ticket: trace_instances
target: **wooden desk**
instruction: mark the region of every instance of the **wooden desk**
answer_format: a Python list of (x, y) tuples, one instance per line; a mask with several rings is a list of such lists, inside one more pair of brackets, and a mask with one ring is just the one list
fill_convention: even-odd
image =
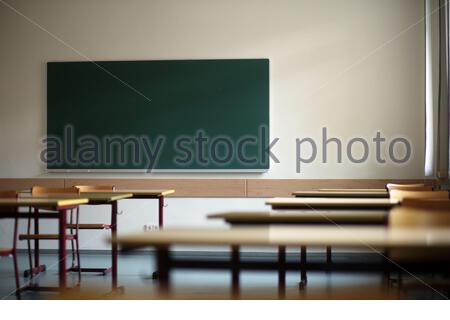
[(132, 198), (137, 199), (158, 199), (158, 203), (159, 207), (158, 212), (158, 225), (161, 229), (164, 225), (164, 201), (165, 197), (176, 192), (171, 189), (167, 190), (161, 189), (162, 190), (154, 189), (156, 190), (148, 189), (149, 190), (143, 189), (133, 189), (127, 190), (123, 190), (117, 190), (116, 192), (124, 191), (132, 193)]
[[(116, 193), (120, 193), (131, 194), (130, 199), (158, 199), (159, 208), (158, 211), (158, 224), (161, 229), (164, 224), (164, 201), (165, 197), (175, 193), (175, 190), (171, 189), (117, 189), (115, 190), (106, 192), (107, 194)], [(81, 192), (80, 195), (88, 194), (92, 195), (93, 194), (104, 194), (105, 192), (104, 190), (96, 190), (98, 191)], [(29, 193), (32, 191), (28, 189), (20, 192)]]
[(318, 197), (339, 198), (389, 198), (389, 193), (385, 190), (378, 191), (356, 190), (352, 190), (324, 190), (302, 191), (296, 191), (292, 194), (297, 197)]
[(116, 192), (128, 192), (132, 193), (134, 198), (141, 198), (141, 197), (145, 198), (150, 197), (154, 197), (167, 196), (175, 193), (175, 190), (171, 189), (123, 189), (121, 190), (116, 190)]
[[(285, 289), (285, 270), (298, 270), (302, 268), (310, 270), (329, 270), (329, 266), (323, 263), (315, 263), (311, 262), (303, 264), (286, 262), (284, 254), (280, 255), (278, 263), (259, 261), (244, 262), (239, 260), (239, 246), (246, 246), (282, 247), (291, 246), (329, 246), (347, 248), (376, 248), (399, 249), (412, 255), (418, 250), (438, 249), (441, 253), (438, 258), (443, 260), (431, 263), (420, 260), (420, 256), (414, 261), (401, 266), (410, 272), (435, 270), (448, 273), (450, 265), (448, 259), (450, 251), (450, 228), (428, 229), (411, 228), (407, 229), (391, 229), (383, 227), (359, 227), (315, 226), (311, 227), (287, 226), (272, 226), (270, 227), (238, 227), (226, 230), (222, 229), (190, 229), (184, 228), (166, 229), (158, 231), (120, 236), (117, 240), (122, 249), (129, 250), (147, 247), (156, 247), (158, 271), (160, 269), (160, 279), (159, 284), (161, 292), (168, 292), (170, 288), (170, 271), (175, 268), (195, 268), (228, 269), (232, 271), (232, 286), (234, 294), (239, 291), (239, 273), (241, 269), (274, 269), (279, 271), (279, 287), (281, 291)], [(176, 245), (223, 245), (232, 246), (231, 261), (194, 260), (188, 259), (184, 260), (176, 259), (169, 254), (170, 247)], [(386, 260), (385, 263), (370, 264), (349, 262), (333, 264), (332, 269), (342, 271), (360, 271), (367, 272), (393, 270), (399, 271), (399, 265)]]
[[(59, 209), (66, 207), (77, 206), (81, 204), (85, 204), (89, 201), (87, 198), (79, 197), (68, 197), (62, 198), (50, 197), (42, 198), (29, 197), (25, 198), (20, 198), (16, 199), (10, 198), (0, 198), (0, 208), (11, 207), (17, 208), (20, 207), (29, 207), (59, 211)], [(7, 214), (6, 212), (2, 214)]]
[[(310, 211), (296, 212), (285, 211), (274, 212), (228, 212), (208, 215), (208, 218), (215, 219), (223, 219), (232, 226), (253, 225), (340, 225), (360, 225), (365, 226), (372, 225), (386, 225), (388, 221), (388, 212), (381, 211), (367, 211), (363, 212), (357, 211), (339, 211), (323, 212), (319, 213)], [(305, 264), (307, 257), (307, 246), (301, 246), (300, 251), (300, 262)], [(305, 287), (307, 282), (306, 270), (301, 270), (299, 288)], [(326, 260), (328, 264), (332, 263), (331, 247), (327, 246), (326, 251)], [(285, 252), (285, 247), (280, 247), (278, 251)]]
[[(159, 207), (158, 212), (158, 224), (159, 228), (163, 228), (164, 224), (164, 201), (165, 197), (175, 192), (175, 190), (169, 189), (117, 189), (112, 192), (115, 193), (121, 193), (126, 192), (126, 194), (131, 196), (126, 198), (133, 199), (158, 199), (158, 203)], [(158, 271), (154, 271), (151, 276), (154, 280), (158, 278)], [(102, 195), (104, 191), (94, 191), (92, 192), (86, 192), (89, 194), (93, 194), (97, 193)], [(84, 191), (81, 195), (85, 195)], [(117, 248), (115, 248), (115, 249), (117, 253)]]
[(124, 199), (130, 198), (134, 195), (131, 193), (124, 193), (108, 192), (102, 191), (104, 192), (82, 192), (78, 197), (74, 195), (64, 194), (43, 194), (33, 195), (28, 192), (23, 192), (19, 193), (19, 200), (32, 199), (37, 201), (49, 199), (58, 199), (62, 201), (66, 199), (83, 198), (87, 199), (89, 204), (103, 204)]
[[(89, 204), (111, 204), (112, 206), (111, 221), (112, 233), (117, 235), (117, 201), (123, 199), (158, 199), (159, 206), (158, 215), (158, 224), (161, 229), (164, 223), (164, 201), (165, 197), (175, 192), (175, 190), (169, 189), (117, 189), (113, 191), (97, 190), (95, 191), (81, 192), (80, 196), (89, 198)], [(113, 258), (112, 268), (82, 268), (82, 271), (92, 272), (101, 272), (106, 273), (111, 269), (113, 276), (113, 287), (115, 287), (117, 283), (117, 278), (115, 270), (117, 270), (117, 249), (113, 245), (112, 250), (112, 260)], [(21, 191), (21, 195), (27, 194), (31, 197), (31, 189)], [(152, 273), (152, 278), (156, 279), (158, 275), (156, 271)], [(70, 271), (76, 271), (73, 267)]]
[[(109, 192), (103, 192), (99, 193), (95, 192), (82, 192), (79, 196), (85, 197), (89, 199), (89, 205), (98, 205), (107, 204), (111, 205), (111, 233), (113, 239), (117, 237), (118, 222), (117, 224), (118, 206), (118, 201), (125, 199), (132, 198), (133, 194), (129, 193)], [(96, 272), (100, 271), (104, 273), (111, 271), (112, 277), (112, 286), (113, 290), (117, 289), (118, 285), (118, 251), (117, 246), (112, 241), (111, 248), (111, 263), (112, 263), (110, 268), (81, 268), (81, 272)], [(71, 271), (77, 272), (79, 267), (71, 268)]]
[(354, 210), (370, 209), (379, 210), (388, 210), (399, 203), (399, 201), (389, 199), (367, 198), (273, 198), (266, 201), (266, 205), (271, 205), (273, 209), (292, 209), (315, 210), (339, 210), (337, 209)]
[[(35, 208), (52, 210), (58, 212), (55, 214), (48, 214), (42, 215), (42, 218), (49, 218), (58, 219), (59, 249), (58, 264), (59, 272), (59, 288), (64, 290), (67, 286), (66, 275), (66, 244), (67, 236), (66, 232), (67, 226), (67, 211), (78, 208), (79, 205), (88, 203), (88, 199), (84, 198), (67, 198), (63, 199), (53, 198), (31, 198), (9, 199), (0, 198), (0, 218), (13, 218), (17, 216), (20, 218), (28, 218), (29, 214), (17, 212), (19, 208), (27, 208), (31, 207)], [(32, 286), (31, 287), (27, 287), (24, 289), (37, 289), (37, 287)]]
[(88, 198), (89, 202), (89, 204), (102, 204), (109, 203), (120, 200), (132, 198), (133, 194), (129, 192), (128, 193), (122, 192), (104, 192), (100, 193), (94, 192), (80, 192), (80, 197)]
[(209, 219), (222, 219), (233, 225), (262, 225), (283, 224), (306, 225), (383, 225), (387, 223), (388, 216), (387, 212), (371, 211), (366, 212), (344, 211), (338, 211), (327, 212), (320, 214), (309, 211), (301, 212), (277, 211), (279, 212), (227, 212), (207, 215)]
[[(131, 199), (158, 199), (159, 208), (158, 211), (158, 224), (161, 229), (164, 224), (164, 201), (165, 197), (176, 192), (172, 189), (117, 189), (111, 192), (116, 193), (124, 193), (131, 194)], [(99, 190), (97, 191), (89, 191), (90, 194), (95, 193), (104, 193), (104, 191)], [(84, 195), (83, 191), (81, 194)]]
[[(388, 198), (344, 198), (340, 197), (330, 198), (323, 198), (315, 197), (303, 198), (298, 197), (294, 198), (277, 198), (269, 199), (266, 204), (271, 205), (273, 210), (290, 210), (294, 209), (301, 210), (308, 210), (324, 212), (324, 210), (345, 210), (349, 211), (362, 210), (382, 210), (387, 212), (389, 209), (398, 204), (398, 201), (395, 201)], [(326, 252), (327, 262), (331, 263), (332, 256), (331, 251), (331, 247), (327, 245)], [(301, 247), (301, 255), (306, 261), (306, 246)], [(302, 274), (302, 278), (306, 281), (306, 275)]]
[[(360, 225), (364, 226), (371, 225), (386, 225), (388, 221), (388, 211), (366, 211), (362, 212), (353, 210), (349, 211), (314, 212), (310, 210), (301, 212), (284, 210), (276, 212), (228, 212), (208, 215), (208, 218), (215, 219), (223, 219), (232, 226), (253, 225), (345, 225)], [(306, 270), (301, 270), (299, 287), (302, 288), (306, 286), (307, 280)], [(307, 256), (307, 246), (301, 246), (300, 251), (300, 263), (306, 262)], [(332, 264), (332, 258), (331, 247), (327, 246), (326, 251), (326, 260), (328, 264)], [(285, 247), (280, 247), (281, 254), (285, 251)]]
[(265, 227), (238, 227), (230, 229), (208, 228), (167, 228), (162, 230), (119, 236), (117, 241), (123, 249), (134, 249), (152, 246), (163, 247), (174, 245), (223, 245), (286, 246), (298, 246), (302, 245), (315, 246), (322, 246), (331, 245), (337, 247), (367, 248), (367, 246), (393, 248), (443, 248), (450, 249), (450, 228), (398, 228), (347, 226), (343, 227), (331, 226), (267, 226)]
[[(103, 191), (104, 192), (81, 192), (79, 197), (87, 200), (87, 205), (111, 205), (111, 230), (112, 238), (117, 237), (117, 227), (118, 201), (123, 199), (132, 198), (132, 193), (107, 192)], [(108, 268), (81, 268), (81, 272), (98, 272), (104, 273), (112, 272), (112, 285), (113, 289), (117, 289), (118, 269), (118, 257), (117, 246), (112, 242), (111, 253), (112, 266)], [(33, 195), (30, 193), (19, 193), (19, 200), (26, 199), (44, 200), (51, 198), (60, 199), (73, 198), (73, 196), (65, 194), (45, 194)], [(35, 256), (36, 266), (39, 266), (39, 249), (35, 250)], [(78, 272), (79, 266), (75, 266), (67, 270), (69, 271)], [(34, 240), (38, 242), (40, 240)]]

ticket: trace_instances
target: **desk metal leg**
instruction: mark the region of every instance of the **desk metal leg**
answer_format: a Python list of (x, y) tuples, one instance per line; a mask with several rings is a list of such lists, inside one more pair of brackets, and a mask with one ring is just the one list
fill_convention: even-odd
[(284, 299), (286, 294), (286, 247), (281, 245), (278, 249), (278, 296), (280, 299)]
[(60, 289), (64, 290), (67, 286), (66, 279), (66, 238), (67, 216), (67, 211), (68, 210), (64, 209), (59, 211), (59, 221), (59, 285)]
[(117, 289), (118, 267), (118, 253), (116, 240), (117, 238), (117, 218), (118, 208), (117, 201), (114, 201), (111, 203), (112, 207), (112, 220), (111, 218), (112, 223), (111, 227), (112, 241), (112, 250), (111, 254), (112, 258), (112, 286), (113, 290)]
[[(35, 239), (34, 244), (34, 263), (35, 267), (36, 267), (40, 266), (40, 262), (39, 249), (40, 251), (39, 244), (39, 240), (37, 239)], [(34, 232), (35, 234), (39, 234), (39, 211), (36, 207), (34, 210)]]
[(240, 293), (240, 270), (239, 266), (240, 260), (240, 247), (238, 246), (232, 246), (231, 251), (232, 273), (232, 298), (235, 299), (239, 299)]
[(164, 196), (160, 196), (158, 199), (159, 204), (158, 219), (159, 227), (160, 229), (163, 228), (164, 222)]
[(328, 266), (330, 266), (332, 262), (332, 255), (331, 246), (327, 246), (326, 249), (326, 261)]
[[(162, 229), (164, 225), (164, 196), (159, 196), (158, 199), (158, 207), (159, 205), (158, 214), (158, 221), (159, 229)], [(151, 278), (155, 280), (159, 277), (158, 268), (157, 271), (154, 271), (151, 276)]]
[(306, 246), (301, 246), (300, 261), (300, 266), (301, 280), (299, 284), (300, 291), (306, 287), (307, 282), (306, 265), (307, 255), (307, 251)]
[[(68, 271), (81, 273), (84, 272), (100, 273), (106, 276), (108, 273), (112, 273), (113, 269), (114, 261), (114, 243), (111, 247), (112, 249), (111, 253), (112, 257), (112, 262), (111, 267), (101, 268), (91, 268), (81, 267), (80, 261), (77, 257), (78, 265), (70, 267)], [(118, 204), (116, 200), (111, 202), (111, 225), (110, 230), (112, 239), (117, 233), (117, 224)], [(77, 255), (79, 257), (79, 249), (76, 249)], [(117, 256), (117, 246), (116, 247), (115, 251)], [(78, 248), (78, 238), (76, 244)], [(76, 236), (78, 237), (78, 232)], [(117, 258), (116, 256), (116, 262)]]
[(158, 276), (159, 294), (164, 295), (168, 295), (170, 292), (170, 266), (169, 247), (165, 246), (166, 247), (160, 247), (156, 248), (157, 268), (158, 272)]

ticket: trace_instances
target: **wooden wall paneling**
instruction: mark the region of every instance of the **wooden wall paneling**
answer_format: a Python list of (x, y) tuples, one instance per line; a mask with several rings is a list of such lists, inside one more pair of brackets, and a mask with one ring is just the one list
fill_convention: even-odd
[(119, 189), (175, 189), (174, 197), (246, 197), (246, 183), (245, 179), (105, 179), (101, 179), (65, 179), (65, 186), (67, 187), (77, 185), (92, 185), (96, 184), (101, 185), (114, 185)]
[(121, 189), (175, 189), (176, 193), (172, 196), (179, 197), (262, 197), (291, 196), (292, 192), (300, 190), (314, 190), (322, 188), (383, 188), (387, 182), (400, 183), (425, 183), (431, 185), (437, 184), (437, 180), (431, 179), (319, 179), (197, 179), (136, 179), (130, 178), (124, 179), (110, 178), (0, 178), (0, 190), (7, 190), (12, 189), (17, 190), (30, 188), (34, 185), (38, 185), (50, 187), (67, 187), (84, 184), (89, 185), (100, 185), (111, 184)]
[(433, 185), (436, 181), (433, 179), (422, 180), (418, 179), (247, 179), (247, 197), (267, 197), (288, 196), (292, 196), (292, 192), (302, 190), (316, 190), (322, 188), (384, 188), (388, 182), (399, 183), (423, 183)]
[(18, 190), (31, 188), (31, 187), (36, 185), (48, 187), (60, 188), (64, 187), (64, 179), (42, 178), (0, 178), (0, 190)]

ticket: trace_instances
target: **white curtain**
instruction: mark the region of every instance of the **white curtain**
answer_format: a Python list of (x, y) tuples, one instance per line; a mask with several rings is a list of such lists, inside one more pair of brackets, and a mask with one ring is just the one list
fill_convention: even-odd
[(449, 174), (449, 22), (449, 7), (448, 0), (425, 0), (425, 24), (426, 46), (426, 94), (425, 109), (426, 113), (425, 162), (425, 175), (431, 177), (448, 178)]

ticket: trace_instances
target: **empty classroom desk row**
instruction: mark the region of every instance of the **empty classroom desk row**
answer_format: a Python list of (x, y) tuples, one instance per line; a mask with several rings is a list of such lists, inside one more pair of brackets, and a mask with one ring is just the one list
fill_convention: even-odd
[[(93, 272), (105, 274), (111, 272), (112, 276), (112, 288), (117, 290), (118, 262), (117, 244), (111, 243), (111, 267), (83, 268), (80, 259), (79, 238), (79, 230), (110, 230), (112, 239), (117, 238), (117, 229), (118, 201), (126, 199), (158, 199), (158, 210), (159, 225), (163, 227), (163, 218), (164, 198), (176, 191), (172, 190), (118, 190), (113, 186), (79, 186), (68, 188), (48, 188), (36, 186), (29, 190), (0, 192), (0, 217), (14, 219), (13, 242), (12, 249), (1, 249), (2, 255), (13, 255), (16, 283), (16, 293), (19, 298), (23, 290), (63, 290), (67, 287), (66, 280), (66, 272), (78, 272), (78, 281), (81, 281), (81, 272)], [(20, 287), (18, 278), (19, 274), (16, 255), (17, 239), (27, 241), (29, 268), (24, 271), (24, 276), (33, 278), (38, 274), (46, 270), (46, 266), (40, 263), (40, 240), (53, 240), (58, 242), (59, 258), (59, 288), (46, 288), (34, 285)], [(87, 224), (79, 223), (80, 205), (109, 205), (111, 209), (111, 220), (104, 223), (94, 224)], [(39, 228), (41, 219), (57, 219), (59, 228), (54, 234), (41, 234)], [(68, 269), (66, 265), (66, 241), (70, 241), (72, 254), (72, 265)], [(18, 219), (27, 219), (27, 234), (18, 234)], [(30, 246), (33, 241), (34, 247)], [(156, 277), (156, 273), (152, 276)]]

